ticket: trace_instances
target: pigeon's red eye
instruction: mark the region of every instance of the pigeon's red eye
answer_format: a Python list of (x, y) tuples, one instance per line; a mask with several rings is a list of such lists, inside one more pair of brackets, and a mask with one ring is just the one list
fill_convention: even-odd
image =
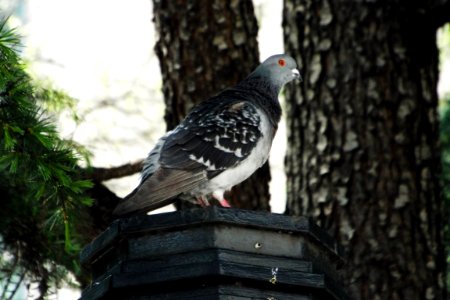
[(284, 67), (286, 63), (284, 59), (280, 59), (279, 58), (278, 63), (281, 67)]

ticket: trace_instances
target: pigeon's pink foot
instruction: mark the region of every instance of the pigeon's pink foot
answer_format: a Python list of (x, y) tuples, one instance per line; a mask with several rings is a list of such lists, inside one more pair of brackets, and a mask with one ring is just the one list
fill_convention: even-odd
[(209, 201), (204, 197), (202, 196), (198, 198), (197, 199), (197, 203), (202, 207), (206, 207), (210, 206), (210, 205)]
[(227, 208), (231, 207), (231, 206), (228, 201), (224, 198), (224, 191), (222, 190), (217, 190), (212, 193), (213, 198), (215, 198), (219, 203), (222, 207), (227, 207)]
[(224, 199), (218, 200), (218, 201), (221, 206), (224, 207), (230, 208), (231, 206), (227, 200), (223, 198)]

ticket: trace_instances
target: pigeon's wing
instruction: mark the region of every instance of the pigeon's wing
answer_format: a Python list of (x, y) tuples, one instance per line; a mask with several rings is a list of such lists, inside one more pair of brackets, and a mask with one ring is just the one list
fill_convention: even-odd
[(209, 179), (227, 169), (235, 166), (247, 158), (263, 134), (260, 129), (261, 118), (259, 114), (260, 112), (252, 103), (238, 100), (225, 102), (221, 101), (209, 101), (195, 108), (181, 124), (176, 128), (163, 145), (159, 161), (162, 167), (166, 168), (187, 170), (192, 167), (194, 162), (204, 166)]
[(162, 147), (164, 144), (167, 138), (174, 131), (169, 131), (163, 136), (159, 139), (154, 147), (150, 152), (144, 162), (141, 174), (141, 183), (142, 183), (148, 178), (152, 176), (160, 166), (159, 160)]
[[(164, 136), (149, 155), (148, 172), (152, 176), (145, 176), (139, 186), (116, 207), (114, 215), (123, 215), (149, 211), (171, 203), (174, 197), (184, 193), (188, 193), (197, 187), (207, 183), (209, 179), (227, 169), (237, 165), (249, 155), (262, 135), (259, 127), (260, 117), (256, 108), (253, 104), (245, 101), (231, 101), (227, 102), (223, 101), (208, 101), (198, 106), (187, 116), (185, 120), (170, 133)], [(155, 160), (159, 155), (159, 160)]]

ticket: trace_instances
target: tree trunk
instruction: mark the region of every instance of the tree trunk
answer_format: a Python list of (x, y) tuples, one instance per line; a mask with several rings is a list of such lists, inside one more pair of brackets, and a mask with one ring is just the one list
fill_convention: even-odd
[(443, 221), (439, 182), (440, 168), (437, 108), (438, 55), (435, 38), (437, 23), (432, 14), (439, 3), (431, 10), (423, 2), (419, 8), (411, 1), (345, 1), (285, 0), (284, 15), (285, 44), (288, 53), (294, 55), (304, 74), (304, 84), (299, 87), (292, 85), (287, 88), (288, 151), (286, 161), (288, 185), (287, 214), (312, 216), (348, 249), (348, 263), (345, 269), (345, 282), (353, 299), (446, 299), (445, 277), (446, 263), (443, 241)]
[[(202, 1), (189, 0), (183, 1), (160, 1), (154, 0), (154, 21), (160, 37), (155, 47), (160, 63), (163, 79), (163, 91), (166, 104), (165, 118), (168, 130), (174, 128), (185, 116), (193, 106), (222, 90), (235, 84), (249, 74), (259, 64), (259, 55), (257, 39), (258, 28), (251, 1), (241, 0), (236, 1), (226, 0)], [(270, 176), (268, 164), (266, 164), (246, 181), (234, 188), (231, 197), (227, 196), (234, 207), (269, 210), (269, 192), (268, 183)]]

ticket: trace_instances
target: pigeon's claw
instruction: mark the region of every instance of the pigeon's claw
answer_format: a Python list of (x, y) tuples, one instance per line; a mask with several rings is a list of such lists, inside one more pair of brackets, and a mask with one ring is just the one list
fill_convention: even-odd
[(219, 204), (223, 207), (225, 207), (230, 208), (231, 206), (227, 200), (225, 199), (220, 199), (222, 200), (218, 200)]
[(208, 200), (205, 198), (207, 197), (201, 196), (197, 198), (197, 203), (202, 207), (206, 207), (210, 206), (210, 204)]
[(231, 206), (228, 201), (224, 198), (224, 191), (222, 190), (215, 190), (212, 195), (219, 203), (222, 207), (227, 207), (227, 208), (231, 207)]

